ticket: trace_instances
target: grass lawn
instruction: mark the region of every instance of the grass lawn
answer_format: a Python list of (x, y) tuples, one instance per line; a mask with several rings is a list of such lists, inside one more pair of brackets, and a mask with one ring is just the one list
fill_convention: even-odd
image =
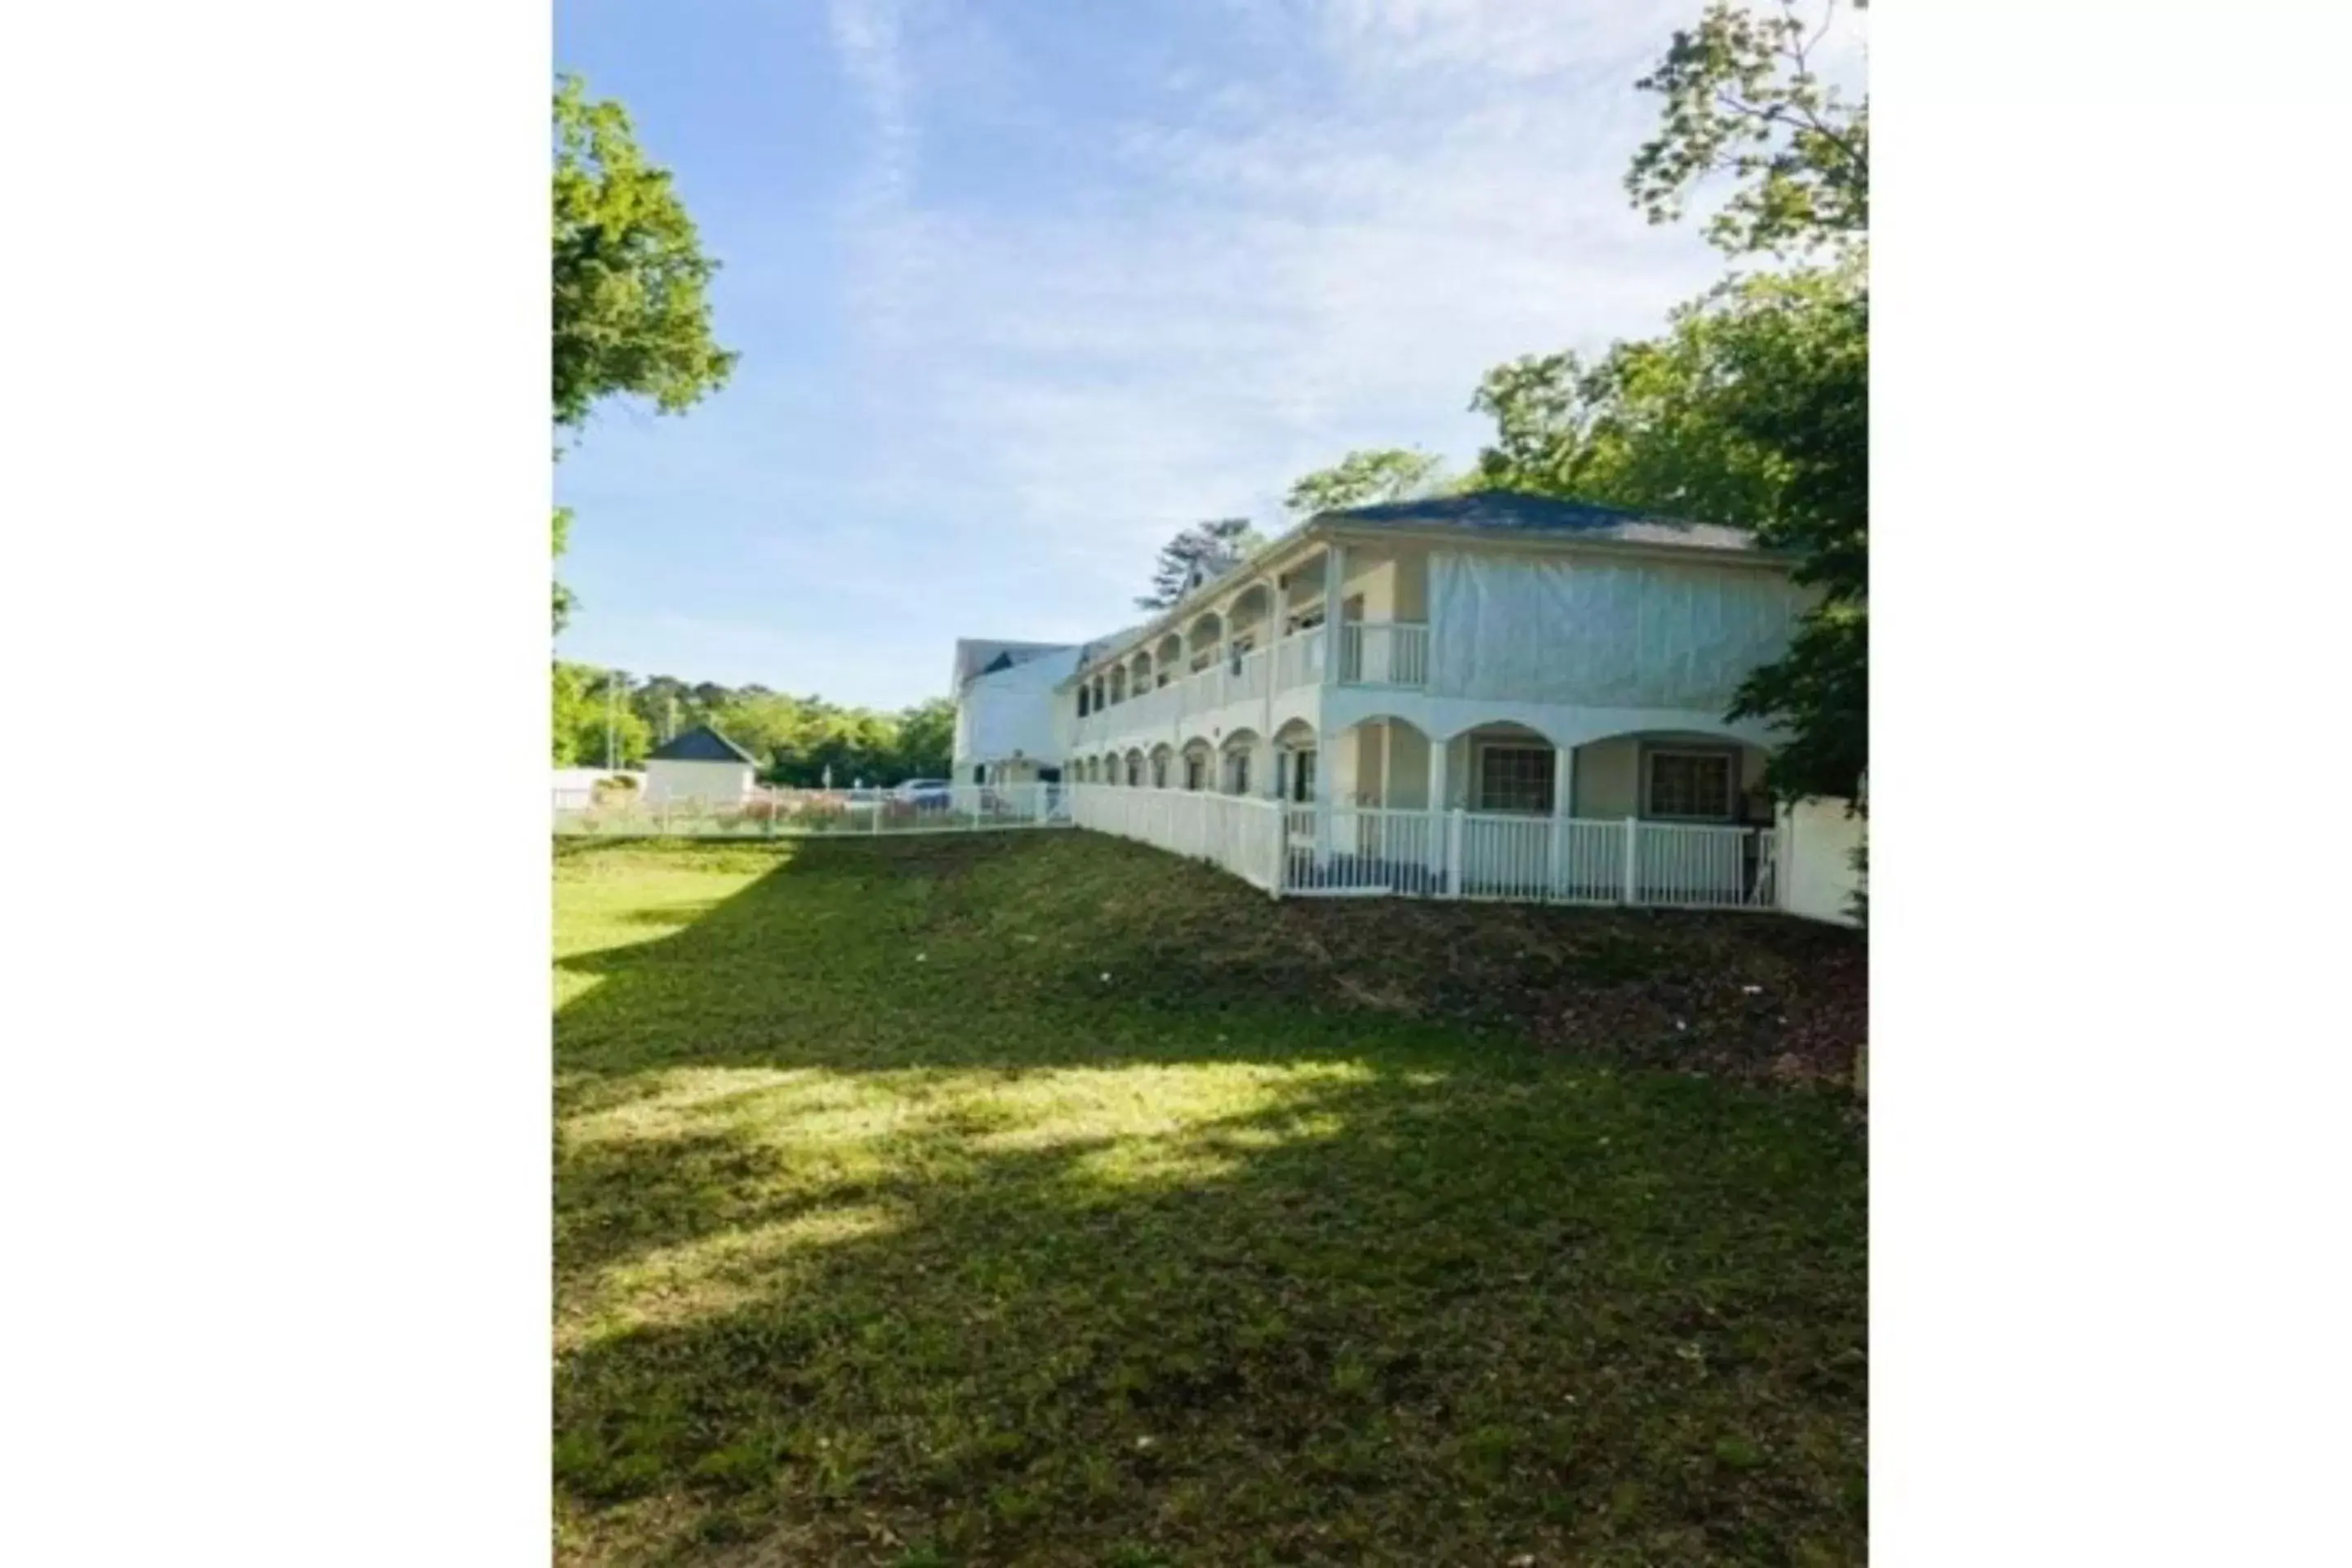
[(792, 845), (558, 844), (556, 875), (556, 1556), (566, 1564), (1177, 1565), (1850, 1563), (1864, 1560), (1865, 1394), (1864, 1144), (1846, 1092), (1810, 1080), (1851, 1057), (1859, 1026), (1860, 938), (1773, 918), (1271, 900), (1217, 873), (1097, 835), (1063, 832)]

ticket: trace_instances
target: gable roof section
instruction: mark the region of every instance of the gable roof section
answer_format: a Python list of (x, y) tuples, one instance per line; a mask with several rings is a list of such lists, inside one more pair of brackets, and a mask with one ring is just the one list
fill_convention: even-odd
[(979, 638), (960, 638), (956, 643), (951, 690), (959, 691), (974, 678), (1064, 650), (1071, 645)]
[(686, 731), (649, 753), (649, 760), (735, 763), (757, 767), (756, 759), (711, 726), (703, 724)]
[(1599, 504), (1507, 490), (1493, 490), (1382, 503), (1321, 513), (1313, 521), (1359, 528), (1454, 529), (1485, 533), (1580, 538), (1591, 541), (1717, 550), (1758, 550), (1753, 533), (1746, 529), (1718, 524), (1687, 522)]

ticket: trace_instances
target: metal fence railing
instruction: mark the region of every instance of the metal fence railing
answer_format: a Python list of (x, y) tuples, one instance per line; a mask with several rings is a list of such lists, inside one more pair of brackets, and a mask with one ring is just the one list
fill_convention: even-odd
[(796, 837), (980, 831), (1069, 825), (1067, 800), (1057, 784), (937, 786), (921, 789), (807, 790), (761, 789), (737, 799), (662, 796), (658, 793), (557, 791), (553, 802), (554, 832), (561, 837)]

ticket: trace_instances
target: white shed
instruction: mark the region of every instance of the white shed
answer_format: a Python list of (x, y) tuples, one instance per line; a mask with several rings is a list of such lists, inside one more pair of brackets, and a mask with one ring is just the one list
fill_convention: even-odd
[(700, 725), (681, 733), (650, 753), (646, 770), (647, 803), (698, 801), (709, 804), (733, 804), (752, 794), (756, 759), (709, 725)]

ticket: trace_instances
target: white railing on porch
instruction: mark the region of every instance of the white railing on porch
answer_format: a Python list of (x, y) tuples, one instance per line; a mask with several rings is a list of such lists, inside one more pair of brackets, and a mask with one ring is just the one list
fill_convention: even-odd
[(1401, 622), (1349, 622), (1341, 626), (1339, 681), (1348, 684), (1380, 685), (1420, 688), (1427, 685), (1429, 629), (1426, 624)]
[(1175, 790), (1078, 784), (1071, 788), (1073, 822), (1212, 861), (1268, 891), (1302, 896), (1390, 896), (1513, 901), (1618, 903), (1659, 907), (1753, 909), (1774, 904), (1775, 841), (1772, 830), (1742, 826), (1411, 809), (1275, 804), (1259, 798)]

